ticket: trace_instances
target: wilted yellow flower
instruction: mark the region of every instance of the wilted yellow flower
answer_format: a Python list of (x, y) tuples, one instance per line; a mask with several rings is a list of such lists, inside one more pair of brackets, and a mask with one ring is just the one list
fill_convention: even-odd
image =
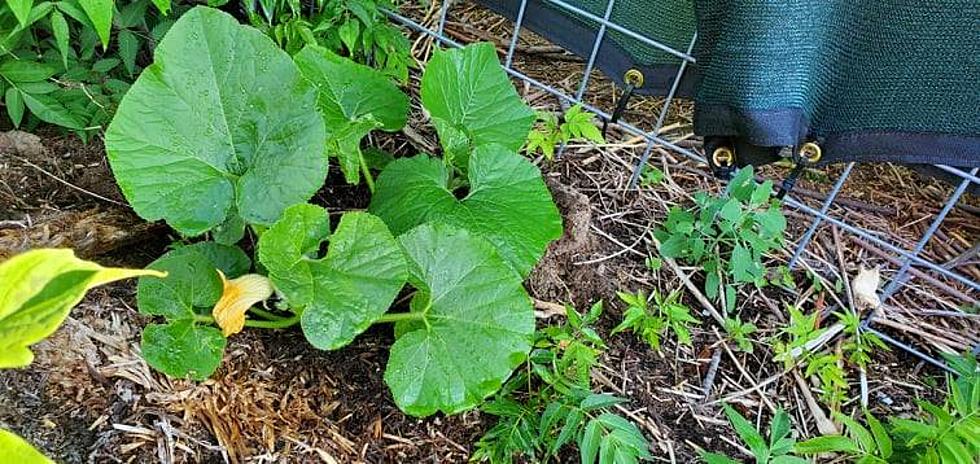
[(273, 294), (273, 286), (267, 277), (257, 274), (247, 274), (229, 281), (220, 270), (218, 272), (221, 278), (223, 286), (222, 296), (216, 304), (212, 312), (214, 319), (226, 337), (239, 332), (243, 329), (245, 321), (245, 314), (251, 306), (268, 298)]

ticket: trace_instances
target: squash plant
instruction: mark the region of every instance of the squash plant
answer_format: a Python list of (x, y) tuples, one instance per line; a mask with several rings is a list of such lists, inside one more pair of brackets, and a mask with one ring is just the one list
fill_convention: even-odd
[[(343, 347), (374, 323), (394, 323), (395, 338), (384, 376), (398, 407), (410, 414), (455, 413), (475, 406), (496, 391), (528, 354), (534, 329), (533, 307), (521, 282), (562, 231), (561, 218), (537, 168), (515, 152), (524, 144), (534, 114), (522, 103), (488, 44), (437, 52), (422, 79), (423, 102), (445, 146), (443, 161), (424, 154), (390, 162), (376, 181), (361, 149), (362, 139), (372, 130), (397, 131), (405, 124), (409, 100), (379, 72), (310, 45), (291, 58), (262, 33), (217, 10), (199, 6), (182, 16), (158, 45), (153, 64), (144, 70), (123, 100), (105, 138), (108, 157), (116, 179), (136, 212), (149, 221), (162, 219), (187, 238), (203, 236), (213, 239), (176, 247), (149, 266), (170, 275), (165, 279), (140, 279), (137, 296), (139, 310), (162, 320), (144, 329), (141, 352), (151, 366), (174, 377), (204, 380), (218, 368), (228, 337), (245, 328), (281, 329), (297, 325), (312, 346), (327, 350)], [(356, 183), (363, 176), (374, 194), (368, 212), (345, 212), (335, 219), (324, 208), (306, 203), (324, 182), (330, 157), (336, 157), (347, 182)], [(252, 258), (236, 245), (249, 229), (258, 240)], [(409, 300), (407, 307), (391, 307), (401, 293)]]

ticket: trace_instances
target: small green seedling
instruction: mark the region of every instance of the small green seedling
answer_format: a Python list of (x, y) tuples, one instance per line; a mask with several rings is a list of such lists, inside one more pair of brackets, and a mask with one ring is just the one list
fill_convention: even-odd
[(650, 458), (648, 442), (636, 426), (614, 411), (615, 405), (627, 402), (622, 397), (591, 392), (591, 372), (605, 346), (592, 326), (602, 312), (601, 300), (583, 314), (570, 307), (566, 308), (568, 323), (544, 328), (535, 335), (535, 348), (527, 362), (529, 369), (522, 370), (510, 380), (496, 397), (482, 408), (483, 412), (499, 417), (498, 423), (477, 442), (471, 461), (510, 464), (520, 455), (531, 462), (546, 462), (555, 459), (561, 449), (572, 443), (578, 446), (581, 464), (629, 464)]
[(554, 159), (555, 147), (561, 144), (566, 144), (574, 140), (583, 140), (601, 144), (605, 141), (600, 131), (596, 126), (595, 115), (583, 109), (580, 103), (566, 110), (561, 120), (552, 112), (538, 112), (536, 128), (528, 135), (528, 141), (525, 149), (529, 156), (539, 152), (548, 160)]
[(650, 187), (658, 185), (662, 183), (666, 176), (664, 172), (658, 168), (653, 166), (648, 166), (644, 171), (640, 179), (640, 185), (644, 187)]
[(771, 197), (772, 181), (759, 184), (754, 181), (752, 167), (747, 167), (740, 170), (729, 186), (729, 196), (716, 196), (698, 191), (694, 196), (695, 206), (689, 210), (676, 207), (671, 208), (662, 227), (655, 230), (654, 234), (660, 242), (659, 250), (663, 256), (677, 259), (691, 266), (704, 268), (705, 272), (704, 292), (709, 299), (717, 299), (721, 294), (721, 288), (725, 289), (727, 310), (735, 307), (735, 286), (750, 283), (760, 287), (767, 284), (767, 271), (763, 261), (765, 256), (782, 247), (786, 221), (777, 199)]
[(810, 355), (807, 360), (807, 365), (804, 373), (808, 377), (817, 376), (821, 401), (833, 411), (838, 411), (848, 392), (849, 385), (841, 357), (835, 352), (819, 353)]
[(893, 444), (892, 439), (882, 424), (870, 412), (865, 411), (864, 415), (868, 426), (863, 426), (855, 420), (839, 413), (834, 414), (835, 419), (844, 425), (846, 429), (846, 435), (832, 435), (816, 437), (796, 444), (794, 452), (801, 455), (815, 455), (829, 453), (836, 453), (847, 457), (848, 461), (858, 464), (886, 464), (893, 455)]
[[(768, 440), (743, 416), (730, 406), (725, 403), (724, 408), (726, 416), (745, 446), (752, 452), (756, 464), (806, 464), (807, 460), (791, 455), (796, 440), (790, 436), (791, 428), (791, 422), (787, 413), (783, 409), (778, 409), (772, 419), (768, 436)], [(741, 462), (721, 454), (701, 451), (700, 456), (709, 464), (737, 464)]]
[(819, 327), (819, 312), (807, 314), (795, 306), (788, 306), (790, 323), (781, 329), (778, 337), (774, 337), (772, 341), (777, 360), (783, 360), (787, 367), (791, 366), (797, 358), (807, 355), (805, 348), (808, 344), (823, 335), (825, 329)]
[(890, 349), (878, 335), (868, 331), (862, 330), (860, 317), (857, 313), (850, 311), (843, 311), (833, 313), (844, 326), (844, 333), (847, 337), (846, 341), (842, 346), (842, 350), (848, 357), (849, 361), (863, 369), (866, 368), (871, 359), (871, 354), (874, 349), (881, 349), (889, 352)]
[(679, 301), (681, 294), (680, 290), (672, 292), (665, 298), (658, 291), (654, 290), (652, 296), (654, 306), (650, 308), (646, 294), (642, 290), (634, 294), (623, 292), (617, 292), (620, 299), (628, 305), (623, 321), (613, 329), (612, 334), (628, 330), (632, 331), (643, 339), (655, 350), (659, 351), (661, 346), (661, 339), (669, 330), (676, 334), (679, 344), (691, 345), (690, 326), (701, 322), (692, 316), (688, 307)]
[(780, 331), (779, 337), (772, 341), (777, 360), (782, 360), (787, 368), (791, 367), (800, 363), (806, 363), (805, 376), (815, 376), (819, 379), (821, 400), (833, 410), (838, 410), (849, 388), (842, 360), (835, 352), (825, 353), (814, 353), (807, 350), (808, 345), (817, 340), (825, 334), (826, 329), (820, 327), (819, 313), (815, 311), (809, 315), (794, 306), (789, 306), (790, 323)]
[(726, 318), (724, 322), (724, 328), (731, 339), (735, 342), (738, 349), (749, 354), (753, 352), (753, 345), (751, 335), (758, 329), (755, 325), (749, 322), (742, 322), (738, 315), (733, 318)]

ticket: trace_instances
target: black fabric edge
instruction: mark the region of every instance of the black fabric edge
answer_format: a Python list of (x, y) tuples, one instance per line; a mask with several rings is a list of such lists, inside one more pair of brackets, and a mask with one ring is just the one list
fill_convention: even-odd
[(825, 155), (821, 163), (844, 162), (895, 162), (911, 164), (941, 164), (964, 168), (980, 167), (980, 136), (970, 136), (950, 134), (904, 132), (897, 131), (863, 131), (847, 133), (831, 134), (818, 141)]
[(723, 105), (696, 105), (694, 123), (695, 133), (706, 138), (713, 137), (730, 138), (737, 151), (738, 164), (765, 164), (779, 158), (770, 147), (790, 147), (811, 139), (821, 146), (823, 154), (820, 164), (843, 162), (889, 162), (909, 164), (940, 164), (970, 168), (980, 166), (980, 136), (936, 133), (924, 133), (894, 130), (872, 130), (818, 135), (810, 134), (809, 122), (801, 109), (793, 108), (766, 110), (745, 110)]
[(739, 138), (750, 144), (764, 147), (789, 146), (797, 144), (807, 134), (809, 125), (802, 109), (791, 108), (770, 110), (744, 110), (724, 105), (706, 105), (695, 103), (694, 128), (696, 134), (706, 136), (734, 137)]
[[(563, 15), (556, 15), (539, 0), (528, 0), (526, 9), (522, 22), (522, 28), (527, 28), (574, 54), (587, 59), (591, 54), (596, 32), (581, 23)], [(644, 85), (636, 89), (636, 93), (646, 95), (666, 95), (672, 86), (681, 65), (657, 65), (651, 66), (636, 64), (624, 49), (607, 35), (603, 40), (596, 59), (596, 66), (609, 78), (621, 87), (625, 87), (624, 76), (629, 69), (636, 69), (644, 74)], [(478, 3), (503, 16), (515, 21), (520, 5), (520, 0), (478, 0)], [(697, 79), (695, 66), (687, 66), (675, 93), (678, 97), (693, 97)]]

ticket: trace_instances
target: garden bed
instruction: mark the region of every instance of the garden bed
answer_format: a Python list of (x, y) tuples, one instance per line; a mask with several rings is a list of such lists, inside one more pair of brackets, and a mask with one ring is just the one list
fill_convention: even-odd
[[(139, 333), (149, 319), (136, 311), (134, 282), (112, 284), (91, 293), (54, 337), (36, 346), (37, 361), (28, 369), (0, 372), (0, 425), (21, 435), (58, 461), (71, 462), (464, 462), (495, 418), (477, 411), (418, 419), (404, 415), (396, 406), (382, 377), (393, 337), (391, 328), (374, 326), (342, 350), (320, 351), (307, 344), (299, 330), (247, 332), (231, 337), (221, 368), (204, 383), (170, 379), (149, 368), (138, 352)], [(738, 454), (741, 450), (719, 406), (722, 401), (768, 417), (778, 407), (788, 410), (800, 431), (815, 435), (814, 386), (773, 360), (766, 340), (786, 324), (785, 306), (804, 304), (815, 309), (830, 305), (826, 290), (818, 290), (806, 271), (795, 271), (796, 290), (743, 288), (738, 307), (759, 329), (754, 354), (738, 352), (704, 311), (693, 290), (701, 287), (700, 270), (666, 265), (655, 271), (645, 261), (656, 254), (649, 233), (664, 220), (670, 205), (690, 205), (692, 192), (721, 190), (700, 165), (657, 149), (654, 162), (665, 174), (664, 180), (634, 191), (626, 189), (630, 172), (646, 145), (613, 127), (607, 145), (570, 145), (560, 161), (537, 160), (564, 220), (565, 235), (551, 247), (525, 284), (540, 310), (538, 326), (563, 321), (555, 306), (568, 303), (582, 310), (602, 298), (607, 308), (597, 327), (608, 346), (594, 375), (594, 389), (629, 399), (616, 407), (652, 441), (657, 461), (691, 461), (699, 448)], [(0, 146), (0, 259), (36, 247), (71, 247), (104, 264), (143, 267), (161, 255), (175, 236), (163, 223), (145, 224), (128, 209), (111, 175), (99, 139), (86, 145), (77, 139), (42, 131), (38, 140), (18, 133), (17, 142)], [(832, 212), (887, 234), (889, 239), (910, 249), (934, 211), (922, 205), (937, 204), (952, 188), (906, 169), (889, 166), (859, 166)], [(691, 347), (666, 341), (659, 354), (632, 333), (611, 334), (624, 309), (615, 292), (684, 289), (684, 300), (704, 323), (694, 328)], [(885, 416), (914, 413), (914, 398), (937, 398), (943, 372), (903, 352), (877, 350), (866, 376), (872, 410)], [(892, 265), (865, 243), (823, 226), (806, 260), (811, 268), (826, 279), (823, 286), (833, 288), (833, 276), (854, 276), (861, 266)], [(956, 304), (918, 279), (886, 311), (905, 315), (902, 324), (931, 334), (951, 329), (975, 341), (980, 337), (976, 318), (941, 319), (918, 317), (906, 308)], [(980, 233), (975, 198), (955, 209), (940, 230), (949, 240), (928, 245), (925, 256), (941, 262), (966, 254)], [(374, 136), (373, 143), (398, 155), (439, 147), (414, 94), (408, 129), (391, 135)], [(333, 164), (326, 184), (311, 201), (332, 211), (366, 209), (371, 197), (366, 187), (350, 187)], [(457, 11), (449, 35), (506, 43), (506, 23), (475, 7)], [(568, 87), (578, 80), (570, 71), (565, 76), (554, 56), (531, 37), (526, 48), (518, 47), (517, 61), (539, 77)], [(688, 106), (679, 103), (670, 113), (663, 136), (696, 149)], [(816, 171), (800, 181), (801, 200), (817, 208), (833, 181)], [(616, 99), (609, 83), (597, 75), (587, 92), (595, 105), (609, 109)], [(560, 103), (543, 92), (521, 85), (518, 91), (535, 110), (560, 110)], [(640, 121), (654, 121), (662, 99), (636, 98), (627, 113)], [(789, 238), (798, 238), (813, 219), (789, 210)], [(930, 337), (890, 327), (890, 334), (932, 350)], [(419, 36), (415, 49), (423, 62), (431, 49), (431, 41)], [(846, 405), (853, 409), (859, 389), (854, 374)], [(764, 173), (778, 178), (786, 169), (772, 166)], [(703, 393), (705, 377), (714, 377), (708, 396)], [(976, 264), (964, 268), (965, 275), (977, 275)], [(781, 251), (774, 261), (785, 262), (789, 253)], [(483, 20), (498, 26), (473, 29)]]

